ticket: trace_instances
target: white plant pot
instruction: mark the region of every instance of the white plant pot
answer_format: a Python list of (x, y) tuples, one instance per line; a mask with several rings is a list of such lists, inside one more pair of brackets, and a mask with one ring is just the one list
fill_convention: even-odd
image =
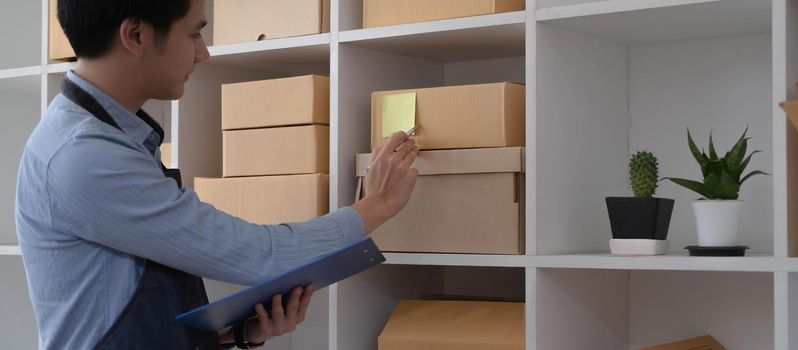
[(696, 220), (698, 235), (698, 245), (704, 247), (733, 246), (738, 244), (738, 237), (739, 217), (742, 200), (695, 200), (693, 204)]

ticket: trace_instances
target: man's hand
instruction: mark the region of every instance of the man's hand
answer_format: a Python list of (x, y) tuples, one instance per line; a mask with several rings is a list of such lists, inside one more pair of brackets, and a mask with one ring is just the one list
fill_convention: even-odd
[(313, 285), (304, 288), (298, 287), (293, 289), (289, 297), (288, 304), (283, 308), (282, 297), (279, 293), (272, 298), (271, 316), (261, 304), (256, 305), (255, 309), (258, 316), (257, 320), (253, 319), (247, 323), (245, 332), (247, 341), (254, 343), (260, 343), (268, 340), (274, 337), (283, 335), (294, 331), (297, 325), (304, 321), (307, 309), (310, 303), (313, 292)]
[(418, 154), (419, 149), (414, 140), (401, 131), (393, 134), (386, 144), (374, 150), (363, 184), (365, 192), (365, 197), (351, 207), (359, 212), (364, 221), (366, 234), (368, 234), (401, 211), (408, 202), (415, 184), (418, 174), (417, 170), (411, 167)]

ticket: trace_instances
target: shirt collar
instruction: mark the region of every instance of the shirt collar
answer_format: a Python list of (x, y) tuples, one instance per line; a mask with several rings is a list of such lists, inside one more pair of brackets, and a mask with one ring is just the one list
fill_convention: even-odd
[(142, 118), (126, 109), (119, 103), (102, 91), (70, 70), (67, 73), (67, 78), (69, 79), (96, 99), (120, 127), (124, 133), (134, 138), (137, 142), (144, 143), (151, 134), (155, 134), (155, 130), (146, 122)]

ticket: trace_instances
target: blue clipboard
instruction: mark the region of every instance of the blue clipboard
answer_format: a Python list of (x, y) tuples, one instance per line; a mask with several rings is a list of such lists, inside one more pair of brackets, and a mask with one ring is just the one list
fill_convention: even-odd
[(371, 239), (367, 238), (354, 244), (319, 258), (303, 266), (267, 280), (256, 285), (242, 290), (206, 305), (196, 308), (177, 316), (178, 321), (194, 328), (210, 332), (215, 332), (237, 323), (247, 317), (255, 315), (254, 306), (259, 303), (263, 303), (265, 308), (270, 309), (272, 296), (279, 293), (284, 296), (283, 301), (287, 301), (287, 296), (294, 287), (313, 284), (315, 292), (319, 290), (384, 262), (385, 258)]

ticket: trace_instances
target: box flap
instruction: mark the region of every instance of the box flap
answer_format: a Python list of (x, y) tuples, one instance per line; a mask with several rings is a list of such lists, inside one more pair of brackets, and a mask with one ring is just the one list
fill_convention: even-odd
[(525, 336), (524, 331), (524, 303), (504, 302), (456, 301), (425, 301), (403, 300), (397, 306), (379, 337), (380, 349), (387, 348), (393, 349), (404, 348), (401, 344), (437, 344), (437, 348), (454, 349), (470, 348), (489, 349), (524, 349)]
[[(511, 147), (509, 148), (492, 148), (424, 151), (420, 152), (413, 166), (419, 171), (419, 175), (430, 175), (476, 173), (524, 172), (524, 147)], [(365, 168), (370, 163), (371, 153), (356, 155), (356, 176), (360, 177), (365, 176)]]

